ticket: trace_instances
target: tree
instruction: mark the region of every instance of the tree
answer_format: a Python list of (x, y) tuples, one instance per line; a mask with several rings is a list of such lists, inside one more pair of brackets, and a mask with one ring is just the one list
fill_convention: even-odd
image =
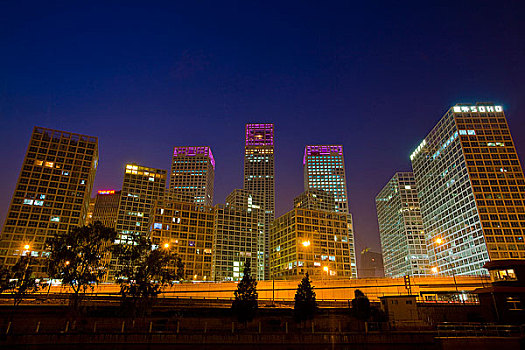
[(49, 251), (48, 262), (48, 272), (50, 278), (62, 280), (62, 283), (71, 287), (73, 293), (71, 298), (73, 311), (77, 311), (80, 301), (88, 289), (93, 289), (95, 284), (99, 283), (106, 273), (108, 262), (107, 256), (111, 245), (116, 238), (117, 234), (115, 230), (111, 228), (105, 227), (102, 223), (98, 221), (87, 226), (78, 227), (74, 227), (64, 234), (56, 234), (45, 242)]
[(352, 313), (357, 319), (362, 321), (366, 321), (370, 318), (371, 314), (371, 309), (369, 300), (363, 292), (358, 289), (354, 291), (355, 298), (351, 301), (352, 307)]
[(163, 287), (176, 281), (182, 279), (184, 272), (184, 265), (180, 257), (169, 249), (169, 245), (162, 247), (154, 247), (150, 239), (143, 236), (137, 236), (132, 242), (119, 244), (114, 247), (114, 254), (117, 259), (118, 270), (116, 276), (117, 282), (120, 286), (120, 292), (122, 299), (122, 305), (130, 312), (133, 317), (139, 312), (143, 314), (150, 308)]
[(311, 284), (308, 273), (306, 273), (298, 286), (295, 296), (294, 311), (294, 317), (297, 322), (303, 322), (314, 318), (315, 314), (317, 311), (317, 306), (316, 295), (314, 291), (314, 288)]
[(237, 317), (238, 321), (244, 323), (245, 325), (249, 322), (253, 320), (258, 309), (258, 294), (256, 289), (257, 281), (251, 275), (251, 269), (250, 260), (245, 261), (242, 280), (237, 284), (237, 289), (234, 293), (235, 298), (232, 304), (232, 311)]
[(33, 275), (33, 267), (35, 263), (35, 259), (27, 255), (22, 255), (12, 268), (1, 267), (0, 272), (0, 292), (9, 291), (13, 298), (13, 305), (14, 307), (18, 306), (27, 295), (34, 293), (39, 290), (39, 285)]

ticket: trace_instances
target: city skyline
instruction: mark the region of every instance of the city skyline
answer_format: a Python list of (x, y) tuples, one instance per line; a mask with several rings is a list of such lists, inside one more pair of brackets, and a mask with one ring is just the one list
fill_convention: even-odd
[[(0, 29), (5, 35), (5, 50), (11, 54), (2, 56), (1, 118), (4, 127), (0, 132), (0, 143), (7, 166), (0, 175), (0, 221), (4, 221), (32, 129), (34, 125), (98, 136), (101, 158), (94, 189), (121, 188), (121, 167), (131, 162), (168, 170), (173, 147), (177, 145), (210, 145), (219, 166), (215, 180), (214, 203), (222, 203), (231, 190), (242, 187), (243, 127), (249, 122), (276, 123), (276, 216), (291, 210), (291, 200), (303, 191), (301, 159), (306, 144), (340, 144), (344, 147), (350, 205), (356, 232), (356, 248), (359, 252), (366, 246), (380, 250), (374, 197), (394, 170), (410, 171), (408, 156), (451, 105), (462, 102), (491, 101), (503, 105), (518, 153), (523, 160), (525, 140), (523, 82), (525, 73), (520, 63), (525, 59), (522, 36), (524, 24), (516, 14), (522, 13), (523, 4), (473, 6), (467, 3), (455, 4), (453, 12), (446, 6), (404, 8), (382, 4), (326, 4), (322, 6), (281, 4), (278, 8), (259, 4), (249, 4), (205, 10), (175, 5), (152, 8), (130, 3), (126, 8), (106, 4), (104, 14), (95, 4), (36, 5), (29, 8), (19, 4), (2, 4), (4, 17)], [(491, 26), (478, 25), (489, 19)]]

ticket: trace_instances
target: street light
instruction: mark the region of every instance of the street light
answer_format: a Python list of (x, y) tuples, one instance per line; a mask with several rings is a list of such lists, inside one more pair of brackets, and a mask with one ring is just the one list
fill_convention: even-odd
[(433, 273), (437, 274), (438, 272), (438, 268), (436, 267), (432, 267), (431, 270)]
[(30, 246), (31, 245), (28, 244), (24, 245), (24, 249), (27, 250), (31, 249), (30, 248)]
[(166, 243), (162, 246), (166, 249), (168, 249), (170, 245), (168, 244), (170, 243)]
[(303, 241), (302, 244), (304, 247), (309, 247), (311, 244), (309, 240), (305, 240), (307, 241)]
[[(456, 293), (459, 293), (455, 274), (455, 263), (453, 263), (452, 270), (453, 277)], [(435, 239), (435, 243), (439, 245), (443, 244), (444, 242), (442, 238), (440, 237), (439, 237)], [(434, 248), (434, 254), (436, 259), (436, 263), (437, 265), (436, 251)], [(446, 258), (445, 256), (445, 261), (447, 261)], [(437, 273), (437, 269), (436, 267), (436, 271)]]

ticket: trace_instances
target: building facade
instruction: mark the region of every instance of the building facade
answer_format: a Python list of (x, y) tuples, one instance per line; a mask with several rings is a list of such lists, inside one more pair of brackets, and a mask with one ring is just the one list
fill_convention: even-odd
[(419, 187), (419, 197), (429, 257), (436, 273), (448, 275), (473, 275), (488, 274), (483, 266), (488, 260), (525, 258), (525, 185), (523, 173), (502, 107), (488, 103), (478, 103), (474, 105), (460, 104), (451, 107), (410, 156), (416, 181)]
[(271, 277), (275, 279), (301, 279), (307, 271), (313, 279), (348, 279), (352, 277), (353, 271), (351, 264), (351, 249), (348, 225), (348, 214), (312, 209), (295, 208), (273, 221), (271, 228), (271, 253), (270, 257)]
[(308, 209), (312, 209), (330, 211), (336, 211), (334, 196), (329, 192), (323, 190), (311, 188), (302, 193), (294, 199), (294, 207), (299, 208)]
[[(258, 266), (259, 239), (261, 234), (261, 215), (258, 209), (254, 208), (250, 210), (231, 205), (223, 205), (219, 204), (215, 206), (215, 222), (213, 242), (214, 252), (212, 256), (212, 275), (214, 281), (237, 281), (243, 278), (243, 268), (246, 261), (250, 261), (253, 272), (253, 267)], [(260, 271), (256, 273), (260, 278)]]
[(170, 189), (193, 196), (195, 203), (209, 206), (213, 206), (215, 161), (210, 147), (204, 146), (202, 147), (188, 146), (183, 147), (174, 147), (172, 162), (170, 181)]
[(306, 145), (303, 159), (304, 181), (304, 190), (317, 189), (327, 192), (333, 196), (335, 203), (335, 212), (347, 213), (349, 232), (347, 234), (351, 248), (351, 262), (353, 274), (352, 277), (357, 278), (357, 268), (354, 243), (354, 235), (352, 217), (349, 211), (345, 168), (343, 152), (343, 147), (340, 145)]
[(148, 233), (148, 229), (150, 214), (156, 201), (163, 195), (166, 185), (167, 170), (151, 168), (135, 164), (126, 164), (125, 171), (118, 212), (116, 229), (118, 234), (117, 243), (128, 243), (133, 240), (134, 236)]
[(275, 174), (274, 151), (274, 124), (247, 124), (245, 131), (244, 181), (244, 189), (255, 195), (264, 197), (264, 205), (265, 225), (264, 229), (265, 241), (265, 278), (269, 277), (269, 229), (270, 225), (275, 218)]
[[(54, 235), (66, 233), (71, 227), (83, 225), (87, 217), (90, 198), (98, 163), (98, 141), (96, 137), (38, 127), (34, 127), (24, 161), (2, 232), (0, 247), (0, 263), (5, 266), (12, 266), (23, 252), (39, 258), (44, 252), (45, 241)], [(44, 266), (36, 267), (36, 273), (43, 272)]]
[(164, 196), (156, 202), (151, 218), (149, 230), (153, 244), (162, 249), (169, 249), (178, 254), (184, 264), (184, 280), (211, 281), (212, 277), (213, 238), (215, 214), (214, 208), (191, 202), (185, 202), (175, 199), (170, 196)]
[(429, 275), (430, 270), (425, 237), (418, 196), (418, 189), (412, 172), (398, 172), (393, 176), (376, 197), (376, 205), (385, 274), (386, 277), (419, 276)]
[(238, 210), (255, 213), (258, 217), (257, 242), (257, 252), (256, 265), (252, 265), (252, 271), (256, 272), (256, 276), (257, 280), (265, 280), (265, 268), (266, 270), (265, 261), (265, 234), (264, 229), (265, 225), (264, 198), (262, 195), (255, 195), (244, 189), (236, 189), (226, 197), (226, 206), (230, 208), (234, 208)]
[(116, 229), (117, 225), (117, 221), (118, 211), (121, 195), (121, 191), (111, 190), (99, 190), (96, 195), (95, 200), (91, 223), (99, 221), (105, 226), (111, 228)]

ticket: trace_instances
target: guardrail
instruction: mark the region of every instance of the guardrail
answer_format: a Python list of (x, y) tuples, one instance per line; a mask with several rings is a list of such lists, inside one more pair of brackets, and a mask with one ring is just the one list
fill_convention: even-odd
[(481, 336), (490, 337), (510, 337), (514, 336), (525, 337), (525, 325), (501, 325), (495, 324), (473, 323), (441, 323), (437, 325), (438, 337), (465, 337), (472, 336), (477, 337)]

